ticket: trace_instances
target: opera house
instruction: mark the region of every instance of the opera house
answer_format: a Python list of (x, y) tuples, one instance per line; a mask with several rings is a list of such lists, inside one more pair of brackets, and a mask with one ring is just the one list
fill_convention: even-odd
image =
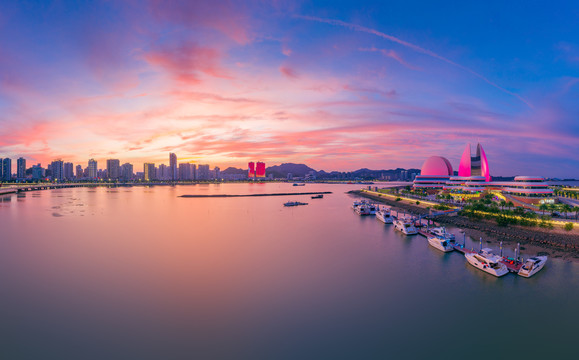
[(513, 181), (492, 181), (487, 157), (481, 145), (477, 143), (476, 154), (471, 154), (471, 144), (467, 144), (461, 158), (458, 170), (458, 176), (455, 176), (452, 166), (446, 158), (439, 156), (431, 156), (423, 164), (420, 175), (416, 176), (413, 186), (416, 190), (425, 190), (430, 193), (443, 191), (449, 193), (454, 197), (463, 198), (481, 194), (486, 191), (497, 191), (514, 197), (518, 200), (528, 203), (538, 203), (552, 197), (553, 192), (543, 178), (535, 176), (516, 176)]

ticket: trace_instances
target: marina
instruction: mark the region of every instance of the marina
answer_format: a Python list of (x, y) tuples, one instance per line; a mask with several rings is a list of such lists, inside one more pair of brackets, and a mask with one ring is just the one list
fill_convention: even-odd
[[(387, 224), (393, 223), (395, 229), (406, 235), (413, 235), (417, 234), (427, 239), (428, 244), (434, 248), (445, 253), (448, 252), (456, 251), (464, 256), (468, 263), (481, 270), (498, 277), (505, 275), (509, 272), (517, 274), (523, 277), (531, 277), (541, 270), (545, 265), (548, 258), (545, 256), (537, 256), (529, 258), (525, 261), (520, 255), (520, 245), (517, 244), (514, 257), (503, 256), (503, 252), (502, 241), (500, 244), (500, 255), (493, 254), (491, 248), (482, 248), (482, 238), (479, 239), (479, 249), (477, 252), (474, 248), (468, 249), (466, 246), (466, 234), (462, 230), (463, 240), (461, 244), (456, 243), (456, 235), (447, 231), (446, 227), (430, 227), (431, 220), (429, 216), (424, 215), (418, 216), (413, 216), (405, 212), (401, 215), (397, 210), (396, 215), (391, 215), (392, 209), (387, 210), (390, 219), (394, 220), (391, 222), (387, 222), (381, 219), (383, 209), (379, 209), (375, 214), (377, 219)], [(369, 207), (379, 208), (378, 206), (366, 200), (354, 200), (352, 207), (358, 215), (370, 215)], [(422, 221), (426, 218), (426, 224)]]

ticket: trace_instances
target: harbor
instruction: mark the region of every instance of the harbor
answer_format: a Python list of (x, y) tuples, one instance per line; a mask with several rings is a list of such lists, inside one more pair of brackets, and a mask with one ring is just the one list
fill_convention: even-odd
[(503, 256), (503, 243), (501, 242), (498, 256), (488, 248), (483, 248), (483, 238), (479, 237), (479, 250), (466, 247), (466, 232), (461, 231), (463, 236), (462, 243), (457, 243), (455, 234), (447, 232), (446, 227), (440, 227), (433, 220), (438, 216), (445, 215), (449, 212), (432, 212), (428, 214), (414, 215), (405, 211), (401, 212), (387, 207), (382, 207), (367, 200), (357, 200), (351, 205), (354, 212), (360, 216), (371, 215), (376, 215), (376, 218), (386, 224), (393, 223), (382, 220), (385, 212), (393, 219), (394, 228), (407, 236), (416, 234), (428, 240), (429, 244), (435, 248), (444, 252), (456, 251), (464, 256), (470, 264), (486, 272), (498, 277), (505, 275), (507, 272), (517, 274), (524, 277), (529, 277), (541, 270), (547, 261), (547, 256), (530, 257), (526, 263), (520, 253), (520, 243), (514, 250), (514, 257)]

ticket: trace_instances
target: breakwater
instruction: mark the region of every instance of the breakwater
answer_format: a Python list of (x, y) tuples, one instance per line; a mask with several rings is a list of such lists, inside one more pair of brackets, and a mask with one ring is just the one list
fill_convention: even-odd
[(325, 191), (327, 192), (310, 192), (288, 193), (270, 193), (248, 194), (211, 194), (207, 195), (203, 194), (185, 195), (181, 195), (178, 197), (189, 198), (214, 198), (237, 197), (253, 197), (276, 196), (280, 196), (303, 195), (310, 195), (327, 194), (331, 194), (332, 192)]

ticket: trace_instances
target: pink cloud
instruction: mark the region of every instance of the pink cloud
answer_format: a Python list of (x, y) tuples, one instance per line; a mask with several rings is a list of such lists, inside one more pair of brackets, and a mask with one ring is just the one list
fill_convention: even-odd
[(293, 68), (284, 65), (279, 68), (280, 72), (285, 76), (291, 79), (298, 79), (299, 77), (298, 73)]
[(172, 77), (181, 82), (194, 84), (200, 82), (200, 72), (213, 77), (226, 78), (230, 78), (226, 71), (220, 66), (221, 54), (216, 49), (200, 46), (194, 43), (188, 43), (173, 47), (162, 47), (155, 49), (144, 55), (145, 60), (151, 65), (160, 67), (167, 71)]

